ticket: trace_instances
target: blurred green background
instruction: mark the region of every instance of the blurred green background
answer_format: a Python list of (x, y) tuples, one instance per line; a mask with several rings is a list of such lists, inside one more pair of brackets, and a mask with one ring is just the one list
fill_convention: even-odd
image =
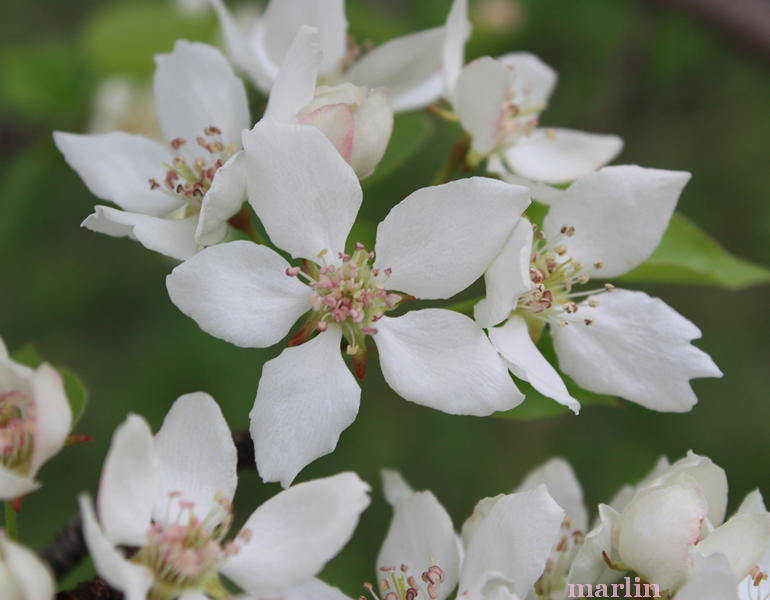
[[(210, 13), (179, 12), (171, 1), (5, 0), (0, 30), (0, 257), (0, 333), (12, 349), (32, 341), (49, 361), (70, 366), (87, 381), (92, 401), (76, 432), (92, 435), (95, 441), (66, 449), (40, 473), (45, 487), (25, 500), (19, 522), (23, 541), (41, 549), (74, 511), (77, 492), (94, 489), (113, 428), (131, 411), (146, 416), (155, 429), (178, 394), (205, 389), (219, 401), (233, 430), (246, 427), (262, 363), (281, 350), (244, 351), (204, 334), (169, 302), (163, 281), (173, 264), (133, 242), (109, 238), (78, 228), (96, 201), (53, 148), (50, 130), (84, 131), (91, 119), (93, 95), (106, 76), (124, 73), (140, 80), (151, 75), (153, 53), (169, 51), (176, 36), (217, 42), (217, 27)], [(405, 402), (390, 391), (371, 363), (358, 419), (342, 436), (338, 450), (302, 471), (300, 481), (352, 468), (374, 485), (373, 504), (348, 548), (325, 570), (324, 577), (356, 596), (361, 582), (373, 578), (372, 566), (390, 515), (380, 492), (378, 469), (397, 466), (416, 487), (434, 490), (459, 525), (479, 498), (510, 490), (530, 468), (557, 454), (570, 460), (583, 484), (589, 506), (607, 499), (621, 484), (641, 477), (661, 453), (677, 459), (689, 449), (708, 455), (728, 471), (732, 506), (757, 485), (770, 495), (770, 453), (768, 449), (770, 370), (770, 287), (733, 291), (693, 286), (641, 286), (692, 319), (705, 333), (698, 345), (713, 356), (726, 377), (693, 382), (701, 401), (689, 415), (658, 414), (624, 402), (621, 408), (588, 407), (579, 415), (534, 422), (450, 416)], [(683, 12), (647, 2), (627, 0), (478, 0), (471, 5), (475, 29), (467, 56), (531, 50), (557, 69), (561, 80), (542, 123), (622, 135), (627, 147), (617, 162), (691, 171), (695, 175), (680, 201), (680, 210), (738, 255), (770, 265), (770, 216), (768, 160), (770, 80), (766, 56)], [(394, 203), (432, 180), (458, 130), (427, 115), (405, 122), (398, 144), (422, 143), (421, 150), (388, 177), (375, 177), (366, 185), (363, 219), (374, 225)], [(448, 0), (348, 1), (348, 18), (356, 38), (377, 41), (444, 22)], [(279, 487), (262, 484), (255, 472), (242, 473), (236, 503), (241, 519)], [(92, 567), (85, 563), (64, 584), (92, 576)]]

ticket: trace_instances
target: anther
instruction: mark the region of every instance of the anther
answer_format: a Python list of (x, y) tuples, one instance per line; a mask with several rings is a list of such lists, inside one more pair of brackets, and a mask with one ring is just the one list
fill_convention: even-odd
[(605, 283), (604, 287), (607, 292), (612, 292), (615, 288), (615, 286), (610, 283)]
[(591, 326), (589, 325), (593, 324), (594, 320), (590, 318), (586, 318), (585, 317), (584, 322), (586, 326)]
[(171, 140), (170, 144), (171, 146), (174, 150), (178, 150), (181, 146), (185, 145), (187, 142), (184, 138), (178, 137)]

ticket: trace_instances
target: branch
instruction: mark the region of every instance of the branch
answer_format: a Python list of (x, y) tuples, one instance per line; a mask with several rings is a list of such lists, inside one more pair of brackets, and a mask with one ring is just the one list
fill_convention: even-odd
[(102, 579), (97, 578), (80, 584), (73, 590), (60, 592), (56, 595), (56, 600), (123, 600), (123, 594), (108, 586)]
[[(60, 580), (73, 570), (88, 553), (82, 532), (82, 524), (80, 514), (76, 513), (70, 520), (56, 535), (53, 541), (42, 553), (43, 558), (50, 566), (57, 580)], [(70, 592), (63, 592), (57, 596), (57, 600), (110, 600), (114, 598), (122, 598), (122, 595), (115, 595), (118, 592), (109, 592), (113, 595), (104, 595), (111, 589), (102, 581), (98, 579), (90, 582), (85, 582)], [(242, 430), (232, 435), (237, 451), (237, 464), (239, 470), (250, 470), (255, 468), (255, 460), (254, 447), (248, 430)], [(79, 594), (82, 586), (84, 595), (72, 595)]]

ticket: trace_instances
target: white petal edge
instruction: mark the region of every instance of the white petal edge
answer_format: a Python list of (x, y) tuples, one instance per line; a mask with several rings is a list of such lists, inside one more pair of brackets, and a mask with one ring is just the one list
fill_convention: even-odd
[(247, 175), (246, 171), (247, 161), (244, 153), (240, 151), (235, 154), (221, 167), (217, 171), (210, 188), (203, 198), (194, 237), (197, 246), (210, 246), (220, 243), (226, 237), (228, 220), (240, 211), (245, 199)]
[(503, 362), (483, 332), (473, 320), (459, 313), (442, 309), (423, 309), (409, 312), (399, 318), (384, 317), (377, 322), (378, 333), (373, 337), (378, 349), (381, 368), (386, 381), (397, 393), (407, 400), (451, 414), (486, 416), (496, 411), (509, 410), (524, 400), (509, 375)]
[(36, 407), (36, 417), (34, 446), (30, 470), (35, 474), (42, 464), (61, 450), (70, 432), (72, 425), (72, 414), (61, 375), (49, 364), (43, 363), (36, 370), (32, 380), (33, 394)]
[(567, 461), (559, 457), (554, 457), (527, 473), (515, 491), (519, 492), (536, 488), (539, 484), (545, 484), (548, 492), (555, 501), (565, 510), (566, 514), (572, 521), (573, 528), (585, 532), (588, 525), (588, 515), (583, 496), (582, 488), (573, 469)]
[(257, 467), (264, 482), (279, 481), (286, 488), (304, 467), (315, 459), (332, 452), (335, 448), (342, 431), (352, 424), (358, 412), (361, 390), (345, 363), (340, 351), (342, 332), (338, 326), (332, 324), (327, 331), (298, 346), (286, 348), (279, 356), (264, 365), (254, 405), (250, 413), (250, 431), (254, 442)]
[(8, 570), (22, 592), (21, 600), (52, 600), (55, 592), (55, 585), (49, 569), (34, 552), (8, 538), (4, 532), (0, 531), (0, 555)]
[(310, 309), (309, 299), (310, 289), (295, 278), (286, 275), (285, 271), (289, 265), (280, 255), (266, 247), (247, 241), (235, 241), (206, 248), (190, 259), (175, 268), (165, 281), (171, 300), (180, 310), (191, 318), (207, 333), (241, 347), (269, 347), (282, 339), (299, 317)]

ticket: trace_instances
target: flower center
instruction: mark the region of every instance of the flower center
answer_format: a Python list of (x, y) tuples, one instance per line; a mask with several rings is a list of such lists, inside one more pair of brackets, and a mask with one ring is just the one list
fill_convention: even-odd
[[(217, 498), (217, 506), (202, 520), (198, 519), (193, 512), (193, 503), (182, 500), (180, 492), (172, 492), (169, 496), (169, 513), (173, 508), (174, 501), (178, 506), (176, 519), (164, 525), (153, 523), (148, 533), (148, 544), (138, 551), (130, 560), (150, 569), (156, 577), (150, 597), (151, 600), (169, 600), (190, 589), (202, 591), (214, 598), (229, 599), (229, 595), (219, 580), (218, 568), (225, 559), (238, 552), (239, 546), (235, 541), (223, 542), (233, 521), (231, 503), (223, 497)], [(239, 536), (244, 542), (248, 541), (249, 531), (242, 531)]]
[(340, 264), (327, 264), (324, 258), (326, 251), (318, 253), (323, 265), (306, 263), (306, 273), (298, 267), (288, 268), (285, 273), (290, 276), (302, 276), (313, 291), (309, 299), (313, 311), (307, 325), (321, 332), (326, 331), (331, 322), (340, 325), (348, 345), (347, 354), (358, 355), (365, 347), (365, 336), (377, 334), (376, 322), (387, 312), (395, 308), (402, 299), (401, 295), (389, 292), (385, 286), (392, 270), (375, 268), (371, 265), (375, 253), (367, 251), (363, 244), (358, 243), (352, 255), (342, 253), (338, 255)]
[(563, 590), (567, 583), (567, 577), (574, 557), (584, 540), (584, 533), (573, 527), (572, 521), (568, 517), (563, 520), (561, 527), (562, 535), (554, 547), (548, 560), (543, 573), (535, 585), (535, 592), (540, 600), (551, 600), (552, 597), (561, 598)]
[[(537, 320), (544, 322), (553, 322), (566, 327), (570, 322), (564, 316), (576, 314), (581, 306), (575, 300), (588, 296), (587, 307), (595, 308), (600, 304), (595, 295), (605, 292), (611, 292), (615, 287), (607, 282), (603, 288), (586, 291), (573, 292), (573, 286), (589, 283), (590, 277), (583, 265), (569, 256), (567, 246), (562, 243), (564, 237), (572, 237), (576, 231), (573, 226), (564, 225), (555, 239), (549, 241), (542, 230), (536, 232), (530, 260), (529, 275), (533, 285), (531, 290), (519, 298), (515, 311), (519, 313), (531, 322)], [(592, 325), (595, 319), (587, 316), (583, 321), (585, 325)], [(593, 267), (600, 270), (603, 266), (601, 262), (595, 262)], [(537, 230), (537, 226), (533, 224), (533, 229)]]
[(403, 564), (398, 568), (391, 566), (380, 567), (383, 576), (379, 583), (381, 598), (375, 593), (372, 583), (365, 583), (364, 588), (374, 600), (434, 600), (439, 597), (442, 583), (445, 579), (445, 573), (439, 566), (434, 564), (421, 574), (420, 581), (410, 574), (410, 568)]
[(0, 462), (8, 469), (24, 474), (29, 470), (34, 444), (36, 407), (34, 402), (29, 401), (26, 395), (17, 389), (6, 392), (0, 393)]
[[(184, 205), (170, 214), (168, 218), (184, 218), (197, 214), (200, 210), (202, 200), (212, 185), (216, 172), (236, 151), (236, 145), (222, 141), (221, 132), (217, 127), (209, 126), (203, 130), (203, 135), (196, 138), (196, 144), (207, 153), (204, 157), (190, 158), (180, 153), (172, 159), (171, 163), (162, 163), (166, 170), (166, 175), (162, 184), (153, 178), (148, 181), (151, 189), (160, 189), (173, 197), (184, 201)], [(188, 143), (185, 138), (176, 138), (169, 143), (175, 152)]]
[(746, 598), (753, 600), (766, 600), (770, 595), (770, 583), (768, 580), (768, 574), (758, 566), (755, 566), (749, 573), (747, 580), (745, 584), (747, 589)]

